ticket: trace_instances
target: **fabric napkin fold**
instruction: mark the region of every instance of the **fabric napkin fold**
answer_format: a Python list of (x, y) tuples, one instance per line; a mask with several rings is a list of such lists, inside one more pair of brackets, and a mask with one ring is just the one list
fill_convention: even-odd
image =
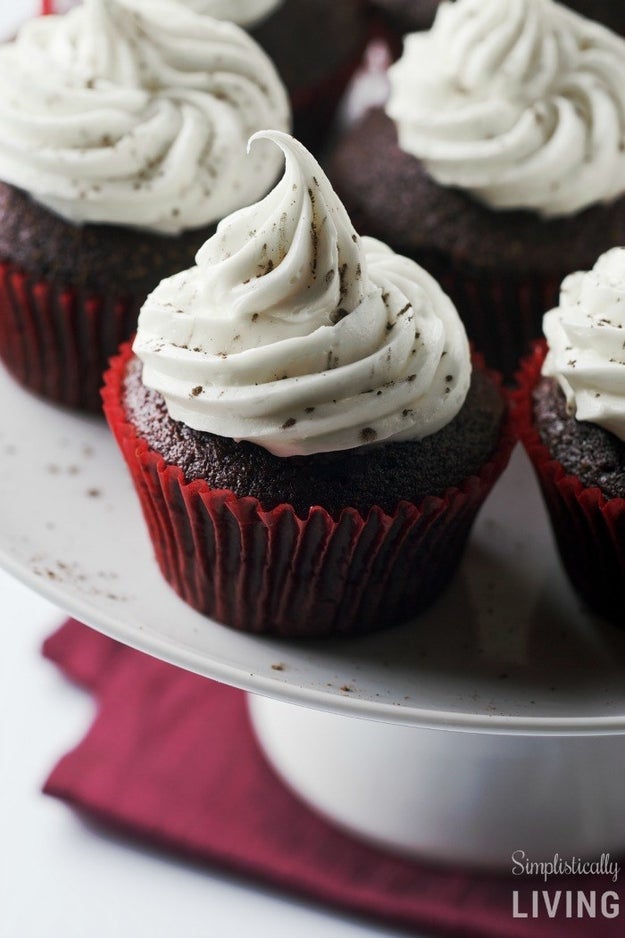
[[(625, 889), (603, 876), (544, 881), (492, 876), (433, 867), (388, 854), (348, 836), (315, 814), (285, 787), (270, 768), (257, 745), (248, 719), (245, 693), (178, 669), (120, 644), (71, 619), (44, 644), (44, 654), (71, 679), (91, 691), (99, 701), (98, 715), (84, 739), (56, 765), (44, 790), (107, 825), (183, 856), (243, 875), (313, 900), (412, 931), (447, 934), (462, 938), (587, 938), (590, 934), (610, 938), (622, 938), (625, 919)], [(575, 910), (578, 890), (597, 895), (597, 918), (566, 918), (566, 891), (572, 892)], [(612, 920), (601, 916), (601, 895), (614, 890), (622, 907)], [(540, 896), (547, 888), (551, 902), (558, 889), (563, 891), (558, 916), (550, 919)], [(532, 893), (537, 890), (540, 901), (538, 918), (532, 918)], [(528, 917), (513, 917), (513, 891), (518, 893), (517, 910)]]

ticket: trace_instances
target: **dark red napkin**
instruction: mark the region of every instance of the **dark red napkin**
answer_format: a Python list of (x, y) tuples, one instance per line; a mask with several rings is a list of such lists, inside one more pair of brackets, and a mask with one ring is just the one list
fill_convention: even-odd
[[(97, 718), (83, 741), (60, 761), (45, 784), (46, 793), (62, 799), (104, 823), (172, 851), (357, 914), (411, 930), (454, 935), (458, 938), (584, 938), (590, 935), (621, 938), (625, 916), (625, 890), (606, 876), (543, 882), (441, 869), (395, 857), (344, 835), (301, 803), (276, 777), (257, 746), (248, 719), (244, 694), (133, 651), (71, 620), (45, 642), (44, 653), (70, 678), (92, 691), (100, 701)], [(576, 904), (577, 890), (597, 893), (598, 918), (566, 918), (564, 906), (557, 919), (549, 919), (543, 905), (538, 918), (531, 918), (531, 893), (548, 889), (552, 901), (557, 889), (572, 891)], [(622, 909), (615, 919), (601, 917), (600, 896), (611, 889), (618, 893)], [(529, 913), (527, 918), (513, 918), (513, 890), (519, 890), (518, 911)]]

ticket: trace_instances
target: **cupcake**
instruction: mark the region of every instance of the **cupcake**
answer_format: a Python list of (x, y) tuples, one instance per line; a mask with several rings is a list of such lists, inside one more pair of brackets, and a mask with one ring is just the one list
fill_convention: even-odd
[(89, 0), (65, 16), (40, 17), (24, 25), (15, 41), (0, 47), (0, 80), (3, 102), (0, 125), (0, 356), (13, 375), (26, 387), (55, 401), (85, 409), (99, 409), (101, 376), (110, 355), (134, 332), (140, 304), (161, 279), (189, 264), (220, 218), (266, 193), (281, 168), (273, 148), (266, 144), (247, 159), (246, 148), (250, 132), (269, 125), (285, 130), (290, 123), (286, 93), (269, 59), (241, 29), (175, 6), (167, 0)]
[(200, 611), (239, 630), (294, 636), (354, 634), (393, 624), (417, 614), (442, 590), (456, 568), (475, 515), (507, 460), (511, 446), (502, 396), (495, 380), (480, 367), (472, 368), (467, 337), (452, 303), (426, 271), (372, 239), (360, 239), (319, 165), (299, 142), (276, 131), (253, 137), (251, 150), (267, 139), (285, 152), (284, 177), (264, 200), (225, 219), (198, 254), (196, 266), (162, 282), (142, 308), (133, 352), (128, 345), (112, 363), (104, 391), (105, 413), (126, 460), (139, 495), (162, 572), (180, 596)]
[(230, 20), (248, 30), (273, 61), (289, 92), (293, 109), (295, 134), (310, 145), (318, 145), (326, 135), (338, 102), (360, 60), (366, 41), (366, 19), (361, 0), (240, 0), (178, 0), (179, 4), (221, 20)]
[(520, 389), (515, 396), (516, 423), (542, 488), (561, 556), (574, 587), (591, 607), (622, 626), (625, 597), (625, 248), (615, 248), (604, 254), (590, 271), (572, 274), (563, 281), (559, 306), (546, 314), (544, 321), (545, 342), (538, 343), (524, 363), (519, 376)]
[(530, 339), (539, 337), (543, 312), (557, 302), (559, 284), (570, 269), (588, 269), (600, 253), (625, 240), (625, 39), (549, 0), (460, 0), (441, 5), (432, 31), (407, 36), (403, 58), (390, 69), (391, 94), (385, 110), (374, 110), (339, 143), (330, 165), (331, 177), (360, 232), (380, 237), (397, 250), (425, 264), (443, 284), (462, 313), (470, 335), (491, 363), (511, 376)]
[[(430, 28), (436, 15), (440, 0), (371, 0), (372, 6), (383, 13), (388, 22), (401, 35), (415, 31)], [(568, 0), (563, 5), (620, 33), (625, 32), (625, 5), (614, 0)]]

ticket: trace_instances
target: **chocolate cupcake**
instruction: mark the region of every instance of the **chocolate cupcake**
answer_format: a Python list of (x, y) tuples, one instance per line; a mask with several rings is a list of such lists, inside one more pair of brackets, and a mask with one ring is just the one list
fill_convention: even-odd
[(330, 175), (360, 231), (386, 239), (390, 245), (429, 267), (457, 303), (471, 336), (490, 362), (511, 377), (520, 355), (540, 333), (543, 311), (556, 303), (559, 284), (572, 266), (581, 269), (591, 266), (599, 252), (625, 240), (625, 39), (549, 0), (460, 0), (442, 5), (432, 31), (407, 37), (403, 58), (390, 69), (391, 95), (385, 111), (372, 113), (339, 144), (330, 165)]
[(105, 412), (132, 473), (163, 574), (178, 593), (199, 610), (237, 629), (300, 636), (359, 633), (413, 617), (441, 591), (455, 570), (475, 515), (507, 460), (511, 446), (502, 396), (494, 379), (479, 367), (472, 371), (466, 335), (451, 301), (423, 269), (375, 240), (359, 238), (318, 164), (301, 145), (285, 134), (261, 133), (284, 150), (287, 165), (282, 180), (263, 201), (226, 219), (198, 254), (197, 266), (161, 283), (144, 304), (133, 354), (128, 346), (112, 364), (104, 390)]
[[(0, 355), (12, 374), (26, 387), (58, 402), (85, 409), (99, 409), (100, 379), (109, 357), (134, 330), (141, 302), (158, 281), (190, 263), (221, 217), (261, 196), (275, 180), (280, 164), (270, 147), (258, 151), (252, 167), (245, 154), (249, 133), (264, 126), (288, 127), (289, 111), (285, 91), (269, 59), (243, 31), (163, 0), (156, 5), (146, 0), (90, 0), (65, 16), (42, 17), (25, 24), (15, 41), (0, 48), (0, 82), (4, 88), (0, 143)], [(171, 33), (171, 17), (176, 15), (177, 30)]]
[(544, 326), (547, 343), (541, 342), (524, 363), (519, 378), (520, 388), (515, 397), (516, 422), (541, 484), (562, 559), (575, 588), (591, 607), (622, 626), (625, 597), (625, 357), (623, 352), (625, 329), (625, 248), (616, 248), (603, 255), (590, 272), (573, 274), (563, 281), (559, 306), (545, 316)]

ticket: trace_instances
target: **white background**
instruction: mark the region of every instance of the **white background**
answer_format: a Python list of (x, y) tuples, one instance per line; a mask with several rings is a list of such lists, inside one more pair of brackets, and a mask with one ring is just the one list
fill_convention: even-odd
[[(41, 786), (59, 756), (74, 746), (86, 731), (94, 712), (91, 698), (65, 681), (54, 666), (40, 658), (41, 641), (65, 619), (61, 612), (0, 571), (0, 624), (2, 643), (0, 663), (0, 938), (231, 938), (283, 938), (361, 938), (397, 935), (395, 931), (361, 923), (241, 882), (125, 842), (90, 827), (65, 805), (41, 794)], [(36, 11), (34, 0), (0, 0), (0, 36), (9, 36), (21, 20)]]

